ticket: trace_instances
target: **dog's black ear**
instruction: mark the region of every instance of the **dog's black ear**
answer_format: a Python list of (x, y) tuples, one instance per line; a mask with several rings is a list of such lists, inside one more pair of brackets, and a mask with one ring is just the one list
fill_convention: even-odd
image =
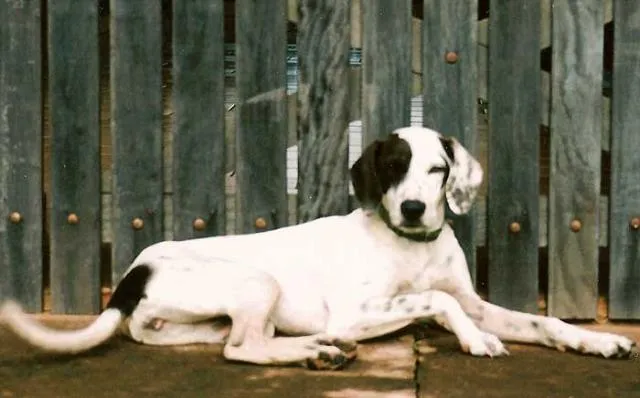
[(353, 184), (355, 195), (363, 208), (372, 209), (377, 207), (382, 199), (382, 189), (378, 175), (376, 164), (383, 141), (377, 140), (366, 147), (359, 159), (355, 162), (350, 170), (351, 180)]

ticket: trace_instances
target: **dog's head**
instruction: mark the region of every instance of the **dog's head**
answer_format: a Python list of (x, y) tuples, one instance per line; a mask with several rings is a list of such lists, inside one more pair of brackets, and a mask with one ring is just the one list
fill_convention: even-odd
[(432, 130), (420, 127), (408, 127), (395, 130), (385, 141), (375, 141), (364, 150), (362, 155), (354, 164), (350, 171), (356, 197), (364, 209), (383, 210), (391, 226), (407, 233), (416, 233), (432, 231), (440, 228), (444, 222), (445, 198), (452, 211), (457, 214), (466, 213), (470, 208), (482, 181), (483, 173), (480, 165), (456, 139), (443, 136)]

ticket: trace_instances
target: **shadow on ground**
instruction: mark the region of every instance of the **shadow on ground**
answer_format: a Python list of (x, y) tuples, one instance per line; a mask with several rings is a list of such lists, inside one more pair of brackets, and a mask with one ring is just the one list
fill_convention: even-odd
[[(461, 353), (455, 340), (451, 335), (438, 331), (424, 333), (435, 352), (417, 356), (412, 352), (413, 338), (411, 328), (400, 334), (361, 344), (358, 359), (347, 370), (335, 372), (316, 372), (294, 367), (267, 367), (228, 362), (222, 359), (220, 346), (158, 347), (142, 346), (117, 337), (108, 344), (87, 354), (75, 357), (43, 354), (31, 349), (0, 328), (0, 398), (15, 397), (248, 397), (344, 398), (484, 397), (640, 397), (640, 358), (621, 360), (605, 360), (531, 346), (509, 345), (512, 356), (505, 358), (474, 358)], [(49, 325), (66, 328), (81, 327), (91, 318), (44, 317)], [(640, 341), (640, 327), (618, 327), (606, 326), (607, 330), (623, 333)]]
[[(221, 356), (221, 346), (152, 347), (139, 345), (122, 338), (115, 338), (108, 344), (81, 356), (64, 356), (39, 353), (0, 328), (0, 397), (215, 397), (238, 397), (265, 398), (270, 397), (321, 398), (368, 397), (372, 398), (393, 397), (415, 397), (413, 378), (415, 360), (412, 350), (412, 336), (398, 335), (360, 347), (358, 360), (345, 371), (322, 372), (290, 367), (269, 367), (227, 362)], [(81, 321), (65, 319), (64, 321), (47, 319), (47, 324), (66, 328), (79, 327), (87, 323), (86, 319)]]
[[(640, 358), (635, 352), (630, 359), (608, 359), (565, 352), (534, 346), (507, 344), (511, 356), (491, 359), (461, 355), (456, 340), (451, 335), (436, 331), (423, 332), (430, 346), (436, 349), (434, 353), (420, 356), (417, 377), (421, 398), (442, 397), (572, 397), (576, 398), (583, 397), (640, 397)], [(608, 326), (590, 326), (591, 329), (619, 333), (640, 341), (640, 326)]]

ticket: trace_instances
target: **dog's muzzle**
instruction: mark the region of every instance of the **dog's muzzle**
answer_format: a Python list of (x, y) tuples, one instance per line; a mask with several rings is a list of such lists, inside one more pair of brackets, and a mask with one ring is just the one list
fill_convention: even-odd
[(400, 210), (401, 208), (401, 213), (409, 225), (419, 222), (426, 209), (426, 205), (422, 201), (414, 200), (406, 200), (401, 203)]
[[(421, 228), (415, 231), (407, 231), (397, 227), (391, 221), (388, 211), (381, 203), (378, 208), (378, 216), (382, 219), (389, 229), (399, 236), (416, 242), (430, 242), (437, 239), (442, 231), (442, 227), (432, 231), (427, 231)], [(425, 207), (422, 202), (414, 201), (404, 201), (401, 206), (408, 202), (415, 202), (422, 203), (422, 209), (418, 218), (424, 213)], [(415, 211), (417, 214), (417, 205)], [(411, 203), (407, 206), (411, 207)], [(401, 207), (401, 212), (403, 211)]]

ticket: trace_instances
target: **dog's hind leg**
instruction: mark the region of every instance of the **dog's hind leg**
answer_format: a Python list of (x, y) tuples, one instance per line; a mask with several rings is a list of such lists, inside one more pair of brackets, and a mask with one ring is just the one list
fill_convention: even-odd
[(194, 344), (202, 343), (211, 344), (224, 343), (229, 334), (230, 322), (228, 318), (215, 313), (208, 314), (191, 314), (182, 310), (178, 310), (169, 303), (143, 297), (131, 315), (123, 324), (122, 331), (135, 341), (143, 344), (164, 346)]
[(253, 270), (251, 277), (244, 279), (243, 283), (238, 285), (234, 293), (233, 304), (228, 313), (232, 321), (232, 327), (228, 341), (223, 352), (226, 359), (236, 361), (267, 365), (302, 364), (314, 369), (339, 369), (355, 358), (356, 344), (324, 339), (318, 335), (295, 337), (274, 337), (274, 329), (271, 317), (280, 296), (280, 288), (276, 281), (268, 274)]
[(128, 330), (128, 334), (136, 341), (144, 344), (165, 346), (176, 345), (199, 344), (216, 344), (225, 343), (229, 334), (230, 325), (211, 321), (206, 321), (194, 323), (177, 323), (161, 320), (156, 318), (149, 322), (145, 323), (132, 319), (129, 324)]

